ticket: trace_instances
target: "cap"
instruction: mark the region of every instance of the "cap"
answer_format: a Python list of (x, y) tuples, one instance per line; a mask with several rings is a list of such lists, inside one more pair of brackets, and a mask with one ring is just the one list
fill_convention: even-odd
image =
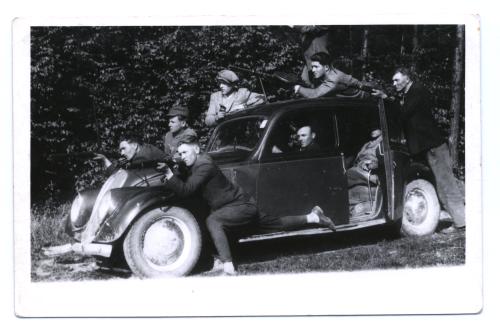
[(187, 118), (189, 115), (189, 110), (187, 107), (179, 106), (175, 106), (171, 108), (168, 113), (167, 116), (183, 116)]
[(229, 84), (234, 84), (238, 82), (239, 80), (238, 76), (232, 71), (228, 70), (221, 70), (217, 75), (217, 79), (218, 81), (222, 81)]

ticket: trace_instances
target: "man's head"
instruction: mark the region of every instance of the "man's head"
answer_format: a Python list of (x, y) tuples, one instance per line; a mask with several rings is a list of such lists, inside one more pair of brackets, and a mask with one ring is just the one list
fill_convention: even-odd
[(407, 91), (407, 89), (409, 85), (412, 80), (412, 75), (410, 71), (406, 68), (397, 68), (395, 72), (392, 79), (394, 87), (395, 87), (398, 92), (405, 91)]
[(381, 130), (379, 129), (375, 129), (371, 131), (370, 135), (372, 139), (375, 139), (381, 136)]
[(124, 157), (128, 160), (132, 160), (136, 153), (139, 147), (140, 143), (138, 139), (131, 137), (126, 137), (128, 138), (123, 138), (119, 145), (119, 147), (120, 155)]
[(200, 148), (197, 140), (194, 136), (188, 135), (182, 138), (178, 143), (177, 151), (181, 158), (181, 160), (185, 162), (186, 166), (191, 167), (196, 161), (197, 157), (200, 152)]
[(219, 84), (219, 87), (223, 95), (228, 95), (233, 91), (235, 90), (239, 81), (239, 79), (237, 75), (232, 71), (228, 70), (223, 70), (217, 73), (217, 80)]
[(176, 106), (171, 108), (167, 116), (169, 117), (169, 128), (172, 133), (176, 133), (183, 129), (187, 127), (187, 118), (189, 114), (189, 112), (188, 108), (180, 106)]
[(316, 136), (316, 135), (312, 130), (310, 126), (302, 126), (297, 132), (297, 137), (300, 143), (300, 148), (305, 148), (311, 144), (314, 140)]
[(322, 78), (325, 74), (326, 72), (330, 70), (331, 60), (330, 56), (326, 53), (322, 52), (318, 52), (311, 56), (311, 68), (314, 78), (318, 79)]

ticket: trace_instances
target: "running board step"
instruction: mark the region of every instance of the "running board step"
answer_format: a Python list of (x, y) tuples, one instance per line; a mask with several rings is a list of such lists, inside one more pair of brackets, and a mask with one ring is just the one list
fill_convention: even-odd
[[(334, 232), (327, 228), (313, 228), (301, 230), (280, 232), (264, 234), (259, 234), (239, 239), (239, 243), (243, 243), (257, 241), (274, 239), (291, 237), (298, 236), (318, 235), (327, 234), (334, 234)], [(362, 222), (345, 224), (337, 226), (337, 232), (347, 231), (357, 229), (378, 225), (385, 224), (386, 220), (383, 218), (381, 219), (376, 219)]]

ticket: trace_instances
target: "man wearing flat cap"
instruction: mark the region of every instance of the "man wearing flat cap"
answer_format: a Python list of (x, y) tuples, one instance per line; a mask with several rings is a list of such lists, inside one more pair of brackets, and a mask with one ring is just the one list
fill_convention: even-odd
[(217, 124), (217, 122), (229, 114), (235, 113), (248, 107), (251, 106), (264, 103), (265, 99), (262, 94), (254, 93), (245, 88), (238, 88), (239, 77), (232, 71), (228, 70), (223, 70), (218, 73), (217, 78), (220, 90), (211, 94), (209, 107), (206, 115), (205, 122), (207, 126), (213, 126)]
[(176, 153), (178, 144), (180, 140), (186, 136), (190, 136), (196, 138), (197, 134), (194, 130), (188, 127), (187, 123), (187, 119), (189, 115), (189, 111), (188, 108), (180, 106), (175, 106), (170, 109), (168, 114), (169, 120), (169, 132), (167, 132), (164, 138), (164, 150), (166, 154), (172, 156)]

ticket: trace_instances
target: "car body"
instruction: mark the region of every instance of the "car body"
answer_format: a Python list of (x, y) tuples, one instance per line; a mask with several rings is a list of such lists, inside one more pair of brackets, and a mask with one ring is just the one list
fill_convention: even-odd
[[(313, 206), (319, 205), (338, 227), (338, 231), (349, 230), (384, 224), (400, 225), (403, 233), (413, 235), (426, 235), (435, 230), (439, 216), (439, 203), (433, 186), (434, 180), (430, 169), (421, 163), (411, 161), (397, 123), (397, 113), (386, 111), (382, 101), (333, 98), (319, 98), (286, 101), (256, 106), (228, 117), (214, 130), (206, 150), (228, 178), (256, 200), (260, 212), (279, 217), (308, 213)], [(67, 223), (67, 230), (78, 242), (73, 249), (91, 255), (113, 257), (119, 251), (123, 251), (128, 265), (137, 276), (188, 275), (198, 261), (203, 245), (204, 218), (209, 214), (206, 204), (199, 198), (183, 199), (162, 187), (162, 174), (153, 168), (141, 167), (118, 170), (112, 174), (99, 191), (86, 191), (79, 194), (74, 201)], [(382, 130), (382, 141), (378, 147), (379, 167), (367, 173), (366, 184), (353, 185), (346, 173), (351, 167), (358, 151), (369, 139), (370, 131), (377, 128)], [(297, 147), (295, 136), (298, 128), (308, 125), (315, 131), (316, 151), (304, 151)], [(285, 237), (291, 232), (260, 234), (256, 232), (243, 237), (240, 241)], [(329, 229), (319, 227), (292, 233), (315, 234), (333, 233)], [(353, 195), (363, 199), (364, 211), (357, 213), (353, 212), (357, 204), (353, 204)]]

